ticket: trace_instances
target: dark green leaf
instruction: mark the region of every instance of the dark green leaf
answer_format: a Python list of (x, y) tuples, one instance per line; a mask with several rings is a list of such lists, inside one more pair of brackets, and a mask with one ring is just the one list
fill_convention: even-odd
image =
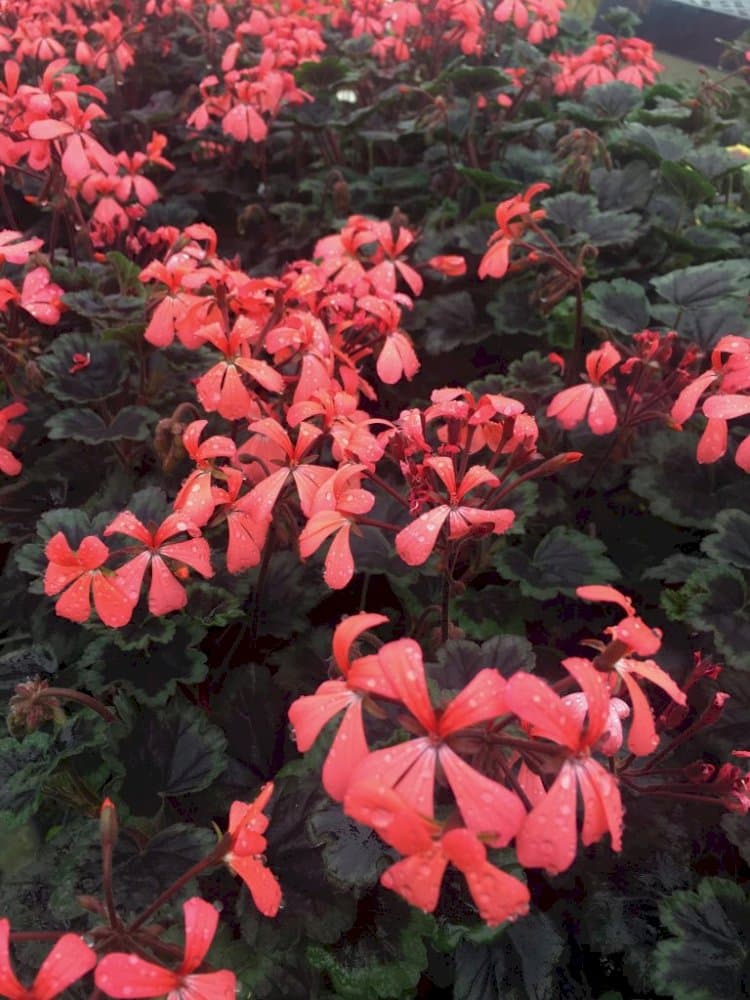
[(647, 329), (649, 321), (649, 306), (644, 290), (640, 285), (627, 279), (619, 278), (609, 282), (595, 282), (588, 287), (585, 304), (585, 310), (588, 315), (608, 329), (613, 329), (624, 334), (632, 334)]
[(653, 172), (643, 160), (633, 160), (621, 169), (609, 170), (603, 167), (595, 168), (591, 174), (591, 187), (597, 196), (600, 209), (626, 211), (644, 207), (648, 200), (654, 184)]
[(233, 668), (214, 703), (213, 716), (227, 738), (229, 756), (241, 764), (246, 784), (252, 785), (269, 780), (283, 761), (283, 752), (287, 731), (285, 704), (280, 691), (272, 681), (268, 668), (257, 664), (244, 664)]
[(629, 123), (620, 130), (620, 137), (648, 152), (655, 158), (663, 160), (680, 161), (693, 149), (690, 137), (683, 132), (670, 125), (650, 127), (637, 123)]
[(719, 512), (714, 522), (716, 531), (703, 539), (700, 548), (710, 557), (721, 562), (727, 562), (741, 569), (750, 570), (750, 515), (742, 510), (729, 508)]
[[(103, 399), (115, 394), (121, 387), (128, 375), (128, 365), (122, 348), (116, 343), (103, 341), (98, 337), (81, 333), (71, 333), (58, 336), (47, 351), (39, 360), (39, 366), (48, 377), (44, 384), (46, 390), (59, 400), (80, 403)], [(74, 365), (73, 354), (89, 355), (90, 361), (87, 366), (73, 373), (69, 370)]]
[(268, 846), (267, 855), (269, 866), (282, 877), (285, 907), (276, 919), (279, 931), (283, 932), (293, 927), (306, 933), (312, 940), (326, 944), (336, 943), (355, 921), (356, 905), (353, 897), (335, 890), (326, 879), (321, 852), (327, 841), (319, 834), (313, 834), (307, 821), (316, 809), (329, 801), (322, 791), (318, 773), (285, 774), (276, 778), (271, 822), (267, 832)]
[(129, 731), (119, 740), (118, 755), (126, 774), (121, 793), (133, 811), (148, 815), (157, 811), (161, 797), (182, 795), (207, 788), (226, 768), (226, 741), (220, 730), (208, 722), (204, 714), (181, 699), (162, 711), (140, 707)]
[(696, 204), (701, 202), (710, 201), (716, 196), (716, 188), (697, 170), (691, 166), (664, 160), (661, 164), (661, 172), (670, 187), (674, 190), (689, 204)]
[(634, 85), (618, 81), (588, 87), (580, 101), (583, 106), (595, 113), (597, 118), (611, 121), (621, 119), (641, 105), (642, 101), (642, 92)]
[(66, 440), (71, 439), (93, 445), (123, 439), (144, 441), (150, 436), (150, 425), (156, 421), (158, 415), (153, 410), (138, 406), (127, 406), (120, 410), (109, 425), (95, 412), (87, 408), (70, 409), (61, 411), (48, 418), (46, 422), (50, 438), (54, 440)]
[(731, 260), (694, 266), (681, 269), (651, 280), (652, 285), (660, 296), (667, 301), (684, 309), (701, 309), (718, 302), (729, 296), (747, 295), (748, 291), (747, 279), (750, 274), (750, 260)]
[(750, 596), (745, 578), (741, 572), (731, 567), (719, 564), (706, 566), (692, 574), (678, 595), (681, 603), (679, 617), (698, 630), (713, 632), (716, 645), (733, 669), (750, 671)]
[(164, 643), (150, 643), (143, 648), (123, 649), (115, 637), (107, 636), (90, 643), (78, 664), (82, 680), (90, 687), (101, 690), (114, 686), (133, 695), (139, 702), (153, 706), (164, 705), (175, 693), (178, 683), (198, 683), (206, 677), (208, 666), (206, 656), (198, 647), (206, 631), (194, 623), (180, 622), (171, 641)]
[(727, 464), (699, 465), (695, 457), (697, 437), (687, 430), (678, 436), (669, 430), (649, 435), (630, 481), (630, 487), (636, 494), (648, 500), (651, 512), (669, 522), (681, 526), (711, 528), (719, 511), (726, 507), (741, 507), (746, 500), (747, 487)]
[(58, 668), (58, 661), (53, 650), (46, 645), (35, 644), (20, 647), (0, 655), (0, 691), (5, 699), (12, 694), (14, 687), (19, 683), (35, 676), (55, 673)]
[(423, 328), (424, 332), (415, 338), (418, 346), (425, 349), (429, 355), (438, 355), (461, 345), (475, 343), (487, 334), (475, 320), (475, 311), (472, 299), (468, 292), (462, 291), (433, 296), (428, 303), (420, 302), (421, 310), (415, 310), (414, 322)]
[(570, 995), (564, 987), (569, 983), (564, 964), (565, 940), (550, 918), (544, 913), (534, 912), (516, 924), (509, 926), (503, 935), (493, 944), (478, 945), (462, 941), (456, 951), (456, 976), (453, 996), (455, 1000), (551, 1000)]
[(605, 556), (606, 548), (601, 541), (569, 528), (557, 526), (544, 537), (530, 557), (521, 548), (504, 548), (497, 553), (494, 559), (495, 568), (507, 578), (519, 581), (523, 594), (541, 599), (548, 599), (561, 592), (573, 596), (576, 587), (595, 581), (599, 583), (611, 582), (619, 578), (620, 574), (616, 566)]
[(312, 839), (325, 843), (322, 851), (324, 866), (330, 881), (344, 890), (359, 895), (374, 885), (385, 866), (394, 858), (373, 830), (356, 822), (344, 814), (341, 806), (335, 803), (320, 806), (309, 818), (309, 828)]
[(714, 1000), (718, 997), (741, 997), (750, 994), (750, 902), (742, 888), (731, 880), (719, 878), (703, 878), (696, 892), (689, 891), (677, 892), (660, 904), (660, 914), (663, 924), (674, 937), (658, 943), (655, 954), (655, 977), (657, 988), (678, 1000)]
[(388, 906), (388, 919), (358, 924), (356, 935), (350, 934), (333, 948), (308, 947), (308, 958), (312, 965), (329, 976), (338, 997), (354, 1000), (371, 997), (381, 1000), (405, 1000), (413, 996), (422, 971), (427, 966), (427, 955), (423, 939), (431, 934), (433, 922), (429, 916), (413, 908), (409, 909), (399, 899), (389, 897), (387, 903), (381, 899), (381, 907)]
[(443, 691), (461, 691), (480, 670), (487, 668), (494, 668), (507, 678), (518, 670), (533, 670), (535, 657), (530, 643), (520, 635), (497, 634), (481, 644), (464, 640), (450, 640), (437, 651), (437, 663), (428, 665), (428, 673)]

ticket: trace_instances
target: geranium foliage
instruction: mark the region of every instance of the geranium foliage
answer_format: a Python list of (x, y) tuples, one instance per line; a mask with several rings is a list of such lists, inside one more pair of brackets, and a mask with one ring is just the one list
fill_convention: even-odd
[(16, 0), (0, 8), (0, 538), (2, 545), (0, 688), (6, 733), (0, 741), (0, 996), (20, 1000), (84, 997), (346, 998), (451, 995), (459, 1000), (573, 996), (738, 997), (748, 989), (748, 847), (750, 344), (747, 315), (750, 208), (747, 54), (729, 50), (722, 76), (704, 73), (696, 85), (664, 83), (652, 48), (615, 11), (612, 32), (591, 37), (560, 0), (262, 0), (148, 0), (142, 4)]

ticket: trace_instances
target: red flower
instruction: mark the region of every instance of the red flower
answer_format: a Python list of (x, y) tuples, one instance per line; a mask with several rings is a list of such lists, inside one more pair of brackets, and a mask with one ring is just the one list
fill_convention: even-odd
[(350, 662), (350, 651), (353, 643), (361, 633), (389, 620), (383, 615), (360, 613), (343, 620), (335, 629), (333, 639), (333, 657), (344, 679), (323, 682), (314, 694), (296, 699), (289, 711), (289, 718), (293, 728), (298, 749), (304, 753), (313, 745), (324, 725), (340, 712), (346, 709), (337, 733), (323, 767), (322, 778), (324, 787), (330, 796), (338, 801), (343, 798), (353, 770), (369, 753), (362, 718), (362, 703), (365, 692), (394, 697), (395, 693), (383, 676), (377, 657), (369, 656)]
[(618, 786), (614, 777), (589, 755), (604, 733), (610, 713), (607, 687), (603, 676), (586, 660), (570, 657), (562, 663), (579, 683), (586, 697), (588, 708), (588, 724), (541, 679), (528, 673), (517, 673), (507, 682), (506, 695), (508, 708), (525, 722), (531, 724), (533, 735), (548, 739), (571, 751), (548, 791), (527, 816), (516, 838), (516, 850), (520, 863), (526, 867), (542, 867), (553, 875), (568, 868), (575, 858), (577, 838), (576, 810), (578, 786), (585, 805), (581, 841), (586, 845), (596, 842), (609, 830), (614, 851), (620, 851), (623, 810)]
[(496, 219), (499, 229), (490, 237), (489, 248), (480, 262), (478, 273), (480, 280), (488, 276), (499, 278), (504, 276), (510, 266), (510, 253), (513, 242), (521, 237), (530, 223), (543, 219), (546, 213), (543, 209), (531, 210), (531, 199), (550, 187), (545, 183), (537, 183), (532, 185), (521, 195), (516, 195), (499, 203), (496, 209)]
[(374, 781), (387, 788), (395, 788), (410, 806), (426, 816), (433, 816), (436, 769), (439, 764), (454, 795), (466, 826), (475, 833), (484, 835), (492, 846), (506, 846), (521, 826), (525, 812), (520, 799), (510, 790), (480, 773), (464, 761), (446, 742), (449, 737), (470, 727), (495, 718), (508, 710), (504, 695), (506, 681), (495, 669), (484, 669), (437, 715), (428, 693), (420, 646), (410, 638), (385, 644), (376, 655), (383, 675), (395, 693), (385, 697), (394, 697), (407, 707), (426, 735), (370, 753), (352, 775), (352, 784)]
[(605, 390), (601, 385), (605, 375), (621, 361), (620, 355), (611, 343), (607, 343), (600, 349), (588, 353), (586, 360), (586, 368), (591, 384), (585, 383), (565, 389), (555, 395), (547, 408), (547, 416), (556, 418), (558, 422), (564, 429), (569, 430), (586, 419), (592, 432), (598, 435), (610, 433), (617, 425), (617, 416), (613, 406)]
[(146, 998), (167, 996), (167, 1000), (235, 1000), (236, 976), (229, 970), (195, 975), (195, 970), (201, 967), (217, 929), (218, 914), (215, 908), (197, 896), (183, 904), (185, 927), (185, 941), (183, 961), (177, 970), (173, 971), (135, 955), (117, 952), (108, 954), (100, 960), (95, 973), (96, 987), (113, 998)]
[(376, 783), (358, 783), (347, 792), (344, 806), (345, 812), (356, 820), (372, 827), (384, 841), (406, 856), (384, 871), (380, 880), (384, 886), (398, 893), (411, 904), (431, 913), (436, 907), (445, 870), (449, 862), (463, 873), (480, 915), (491, 927), (528, 913), (530, 898), (528, 888), (516, 878), (496, 868), (488, 862), (485, 846), (474, 833), (465, 828), (454, 828), (442, 833), (439, 825), (411, 808), (397, 793)]
[(63, 592), (56, 602), (56, 613), (60, 616), (79, 623), (85, 622), (90, 616), (92, 590), (95, 609), (102, 622), (111, 627), (121, 627), (131, 620), (133, 605), (116, 578), (111, 574), (105, 574), (100, 568), (109, 556), (109, 550), (101, 540), (93, 535), (85, 537), (76, 551), (72, 550), (63, 532), (59, 532), (46, 543), (45, 554), (49, 560), (44, 579), (44, 590), (47, 597)]
[[(150, 531), (128, 510), (117, 516), (104, 531), (105, 537), (118, 532), (139, 541), (147, 548), (116, 570), (116, 577), (133, 606), (137, 604), (145, 571), (150, 564), (151, 570), (151, 581), (148, 600), (149, 611), (155, 615), (163, 615), (182, 608), (187, 604), (187, 594), (184, 588), (172, 574), (164, 561), (164, 556), (188, 565), (207, 579), (213, 575), (208, 544), (200, 535), (200, 529), (179, 513), (170, 514), (155, 532)], [(186, 531), (190, 536), (190, 540), (165, 544), (170, 537)]]
[(324, 581), (333, 589), (342, 589), (351, 582), (355, 568), (350, 546), (351, 525), (356, 523), (356, 516), (365, 514), (371, 510), (375, 501), (374, 495), (359, 487), (359, 480), (366, 466), (360, 464), (342, 466), (332, 477), (319, 488), (312, 505), (310, 519), (298, 538), (301, 559), (307, 559), (331, 534), (335, 535), (325, 560)]
[(65, 934), (57, 941), (40, 968), (31, 988), (22, 987), (11, 968), (9, 950), (10, 926), (8, 919), (0, 919), (0, 995), (8, 1000), (52, 1000), (94, 967), (97, 961), (95, 953), (80, 937), (74, 934)]
[[(628, 748), (637, 755), (646, 755), (654, 750), (658, 743), (653, 714), (647, 699), (634, 679), (633, 675), (640, 676), (654, 683), (667, 693), (677, 704), (685, 706), (686, 696), (669, 675), (652, 660), (637, 660), (623, 655), (615, 662), (613, 669), (626, 687), (633, 707), (632, 723), (628, 735)], [(660, 633), (652, 629), (636, 615), (631, 601), (617, 590), (608, 586), (591, 585), (577, 588), (576, 592), (578, 596), (590, 601), (604, 601), (616, 603), (627, 612), (627, 616), (617, 625), (610, 627), (606, 630), (627, 649), (623, 652), (633, 651), (643, 656), (655, 653), (661, 646)]]
[(497, 485), (498, 479), (484, 466), (472, 466), (457, 485), (453, 461), (446, 457), (428, 457), (423, 463), (435, 472), (448, 490), (449, 502), (428, 510), (397, 534), (395, 542), (398, 554), (407, 564), (413, 566), (420, 565), (428, 559), (436, 543), (439, 532), (445, 521), (448, 520), (448, 537), (452, 540), (463, 538), (477, 525), (490, 525), (492, 533), (501, 534), (512, 525), (515, 515), (510, 509), (485, 510), (481, 508), (460, 504), (466, 494), (481, 485)]
[(12, 425), (11, 421), (27, 412), (27, 408), (23, 403), (18, 402), (7, 405), (0, 410), (0, 471), (10, 476), (19, 475), (22, 469), (22, 464), (5, 445), (14, 445), (22, 433), (23, 428), (17, 425)]
[(229, 832), (232, 837), (232, 847), (223, 859), (232, 872), (240, 876), (248, 888), (259, 911), (269, 917), (274, 917), (278, 912), (281, 902), (281, 889), (274, 875), (265, 865), (262, 857), (268, 844), (263, 835), (270, 820), (262, 813), (273, 792), (273, 783), (266, 783), (252, 804), (235, 801), (231, 807), (229, 817)]

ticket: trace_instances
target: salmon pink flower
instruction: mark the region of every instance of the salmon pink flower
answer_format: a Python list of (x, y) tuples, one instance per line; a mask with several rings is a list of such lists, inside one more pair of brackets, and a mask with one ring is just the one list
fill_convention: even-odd
[(262, 812), (270, 800), (274, 786), (269, 782), (264, 785), (255, 800), (250, 804), (236, 801), (231, 805), (229, 817), (229, 833), (232, 839), (232, 847), (223, 859), (232, 872), (240, 877), (248, 888), (259, 911), (270, 918), (276, 916), (281, 904), (281, 889), (276, 878), (263, 862), (263, 856), (268, 844), (263, 835), (270, 821)]
[(438, 271), (445, 276), (452, 277), (462, 276), (466, 274), (467, 268), (466, 261), (464, 257), (460, 255), (438, 255), (431, 258), (426, 262), (426, 266)]
[(133, 606), (118, 579), (112, 574), (106, 574), (101, 568), (110, 555), (109, 550), (97, 536), (85, 536), (76, 552), (72, 550), (64, 534), (58, 531), (46, 544), (45, 553), (49, 561), (44, 578), (44, 591), (47, 596), (53, 596), (63, 591), (56, 603), (56, 613), (60, 616), (79, 623), (86, 622), (90, 615), (92, 591), (95, 608), (102, 622), (110, 627), (121, 627), (131, 620)]
[(325, 562), (324, 581), (333, 589), (341, 589), (349, 584), (354, 574), (354, 563), (350, 546), (351, 525), (356, 524), (356, 516), (368, 513), (375, 503), (375, 497), (366, 490), (359, 488), (359, 481), (367, 466), (357, 464), (343, 466), (328, 480), (321, 485), (312, 503), (310, 519), (298, 538), (301, 559), (305, 559), (312, 555), (331, 534), (335, 536), (327, 554)]
[(29, 255), (35, 252), (42, 247), (44, 241), (36, 237), (24, 241), (22, 232), (4, 229), (0, 231), (0, 264), (6, 262), (19, 265), (27, 262)]
[(293, 728), (298, 749), (304, 753), (313, 745), (323, 727), (340, 712), (345, 711), (341, 723), (323, 767), (322, 776), (324, 788), (332, 798), (339, 801), (343, 798), (353, 770), (369, 753), (362, 718), (362, 700), (367, 693), (394, 697), (395, 693), (382, 673), (381, 667), (376, 657), (370, 656), (351, 661), (350, 654), (353, 643), (362, 632), (388, 621), (383, 615), (360, 613), (343, 620), (335, 629), (333, 639), (333, 657), (343, 679), (324, 681), (313, 695), (300, 697), (290, 707), (289, 718)]
[(23, 403), (15, 402), (0, 409), (0, 471), (9, 476), (18, 476), (22, 470), (22, 464), (9, 450), (8, 445), (15, 445), (23, 430), (22, 426), (11, 424), (13, 420), (27, 412), (27, 408)]
[[(154, 532), (150, 531), (129, 510), (117, 515), (104, 531), (105, 537), (117, 533), (136, 539), (147, 548), (116, 570), (116, 577), (123, 590), (135, 607), (137, 603), (146, 569), (151, 566), (151, 579), (148, 601), (149, 611), (155, 615), (163, 615), (184, 607), (187, 602), (187, 593), (182, 585), (169, 569), (164, 561), (166, 557), (190, 567), (207, 579), (213, 575), (208, 544), (200, 535), (200, 529), (180, 513), (170, 514)], [(180, 533), (188, 533), (190, 540), (167, 543), (168, 539)]]
[(9, 943), (10, 939), (10, 925), (8, 920), (4, 918), (0, 920), (0, 995), (8, 1000), (49, 1000), (60, 995), (72, 984), (96, 966), (96, 953), (76, 934), (65, 934), (57, 941), (40, 968), (32, 986), (28, 988), (23, 986), (15, 976), (10, 963)]
[(612, 432), (617, 427), (617, 415), (606, 391), (602, 386), (603, 379), (621, 360), (620, 354), (612, 344), (606, 343), (601, 349), (589, 352), (586, 359), (586, 368), (590, 382), (568, 388), (555, 395), (547, 408), (547, 416), (555, 418), (564, 429), (570, 430), (586, 419), (593, 434), (602, 435)]
[(515, 517), (514, 511), (507, 509), (486, 510), (460, 503), (468, 493), (481, 485), (497, 485), (498, 479), (484, 466), (474, 466), (468, 469), (460, 483), (456, 484), (455, 471), (452, 459), (442, 456), (432, 456), (425, 459), (424, 465), (432, 469), (447, 489), (450, 503), (440, 505), (425, 512), (398, 533), (395, 542), (398, 555), (410, 566), (421, 565), (428, 559), (434, 548), (441, 528), (447, 519), (449, 539), (456, 540), (466, 537), (475, 527), (488, 525), (492, 533), (499, 534), (509, 529)]
[(516, 674), (507, 682), (506, 697), (508, 709), (529, 725), (534, 736), (551, 740), (570, 752), (549, 789), (526, 817), (516, 839), (516, 850), (520, 863), (526, 867), (541, 867), (554, 875), (568, 868), (575, 858), (577, 838), (576, 812), (578, 787), (583, 798), (584, 814), (581, 838), (585, 846), (596, 842), (609, 831), (614, 851), (620, 851), (623, 809), (618, 785), (614, 777), (590, 756), (591, 750), (605, 734), (610, 714), (608, 689), (604, 677), (588, 660), (570, 657), (562, 663), (579, 684), (586, 698), (588, 713), (586, 726), (575, 708), (567, 705), (541, 678), (522, 672)]
[(436, 770), (439, 764), (453, 793), (466, 826), (493, 846), (506, 846), (522, 824), (525, 811), (520, 799), (508, 789), (472, 768), (448, 745), (450, 737), (471, 727), (495, 718), (508, 710), (504, 695), (506, 681), (495, 669), (482, 669), (457, 696), (439, 713), (435, 711), (428, 693), (421, 650), (417, 643), (409, 638), (385, 644), (378, 652), (377, 657), (382, 673), (394, 693), (384, 697), (394, 697), (407, 708), (425, 734), (397, 745), (374, 751), (366, 757), (353, 774), (352, 783), (375, 782), (387, 788), (395, 788), (411, 807), (428, 817), (433, 817)]
[(375, 783), (357, 782), (348, 790), (344, 803), (345, 812), (357, 821), (371, 826), (383, 840), (406, 856), (383, 872), (380, 881), (385, 887), (398, 893), (411, 904), (427, 912), (433, 912), (438, 902), (442, 879), (449, 863), (462, 872), (481, 917), (490, 927), (528, 913), (530, 897), (528, 888), (516, 878), (498, 869), (487, 860), (486, 847), (473, 831), (459, 827), (442, 831), (440, 825), (420, 814), (393, 790)]
[(183, 904), (185, 927), (184, 958), (178, 969), (173, 971), (133, 954), (114, 952), (104, 956), (99, 962), (95, 975), (96, 987), (112, 998), (146, 998), (166, 996), (170, 1000), (234, 1000), (236, 981), (235, 974), (227, 970), (209, 973), (196, 973), (204, 961), (216, 932), (219, 914), (214, 907), (198, 897), (193, 897)]
[(510, 265), (510, 253), (514, 242), (522, 237), (530, 223), (537, 222), (545, 217), (545, 211), (541, 209), (532, 210), (531, 202), (534, 197), (550, 188), (548, 183), (534, 183), (522, 194), (516, 195), (499, 203), (495, 212), (498, 230), (490, 237), (488, 249), (479, 265), (478, 274), (481, 280), (488, 276), (502, 278), (506, 273)]
[[(621, 680), (627, 690), (633, 709), (632, 721), (628, 736), (628, 747), (632, 753), (639, 755), (649, 754), (657, 747), (658, 741), (652, 709), (647, 699), (634, 679), (634, 675), (645, 679), (657, 685), (680, 706), (686, 705), (686, 695), (668, 674), (652, 660), (647, 659), (641, 660), (623, 655), (613, 665), (612, 670)], [(647, 656), (658, 651), (661, 644), (660, 632), (652, 629), (636, 615), (631, 601), (617, 590), (608, 586), (593, 585), (576, 588), (577, 595), (586, 600), (616, 603), (626, 611), (626, 617), (617, 625), (609, 627), (607, 631), (620, 643), (623, 653), (634, 652), (641, 656)]]

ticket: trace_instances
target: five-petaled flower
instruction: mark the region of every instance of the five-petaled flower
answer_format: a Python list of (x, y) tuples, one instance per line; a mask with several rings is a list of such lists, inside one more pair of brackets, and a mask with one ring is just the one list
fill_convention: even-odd
[(12, 1000), (49, 1000), (60, 995), (72, 984), (96, 966), (96, 954), (79, 936), (71, 933), (63, 935), (56, 943), (42, 964), (31, 987), (24, 987), (16, 977), (10, 963), (9, 945), (10, 941), (10, 925), (8, 919), (0, 919), (0, 996)]
[(114, 952), (103, 957), (96, 968), (95, 981), (97, 988), (111, 997), (127, 1000), (165, 996), (170, 1000), (234, 1000), (236, 981), (234, 973), (225, 969), (217, 972), (197, 973), (208, 952), (217, 929), (218, 913), (214, 907), (199, 897), (193, 897), (183, 904), (185, 927), (184, 958), (178, 969), (173, 971), (134, 954)]
[(477, 834), (461, 826), (444, 830), (438, 823), (415, 810), (396, 792), (375, 782), (356, 782), (347, 793), (344, 804), (345, 812), (356, 820), (372, 827), (383, 840), (406, 856), (382, 872), (381, 884), (398, 893), (411, 904), (431, 913), (437, 905), (442, 880), (449, 861), (461, 871), (481, 917), (491, 926), (525, 915), (529, 910), (530, 893), (525, 883), (498, 869), (488, 861), (486, 847)]
[(58, 531), (46, 544), (45, 553), (49, 561), (44, 578), (44, 592), (48, 597), (61, 593), (56, 603), (56, 613), (60, 616), (79, 623), (86, 622), (90, 615), (92, 591), (95, 610), (104, 624), (116, 628), (127, 624), (132, 616), (133, 604), (115, 576), (101, 569), (110, 555), (108, 547), (96, 536), (85, 536), (77, 550), (72, 550), (64, 534)]

